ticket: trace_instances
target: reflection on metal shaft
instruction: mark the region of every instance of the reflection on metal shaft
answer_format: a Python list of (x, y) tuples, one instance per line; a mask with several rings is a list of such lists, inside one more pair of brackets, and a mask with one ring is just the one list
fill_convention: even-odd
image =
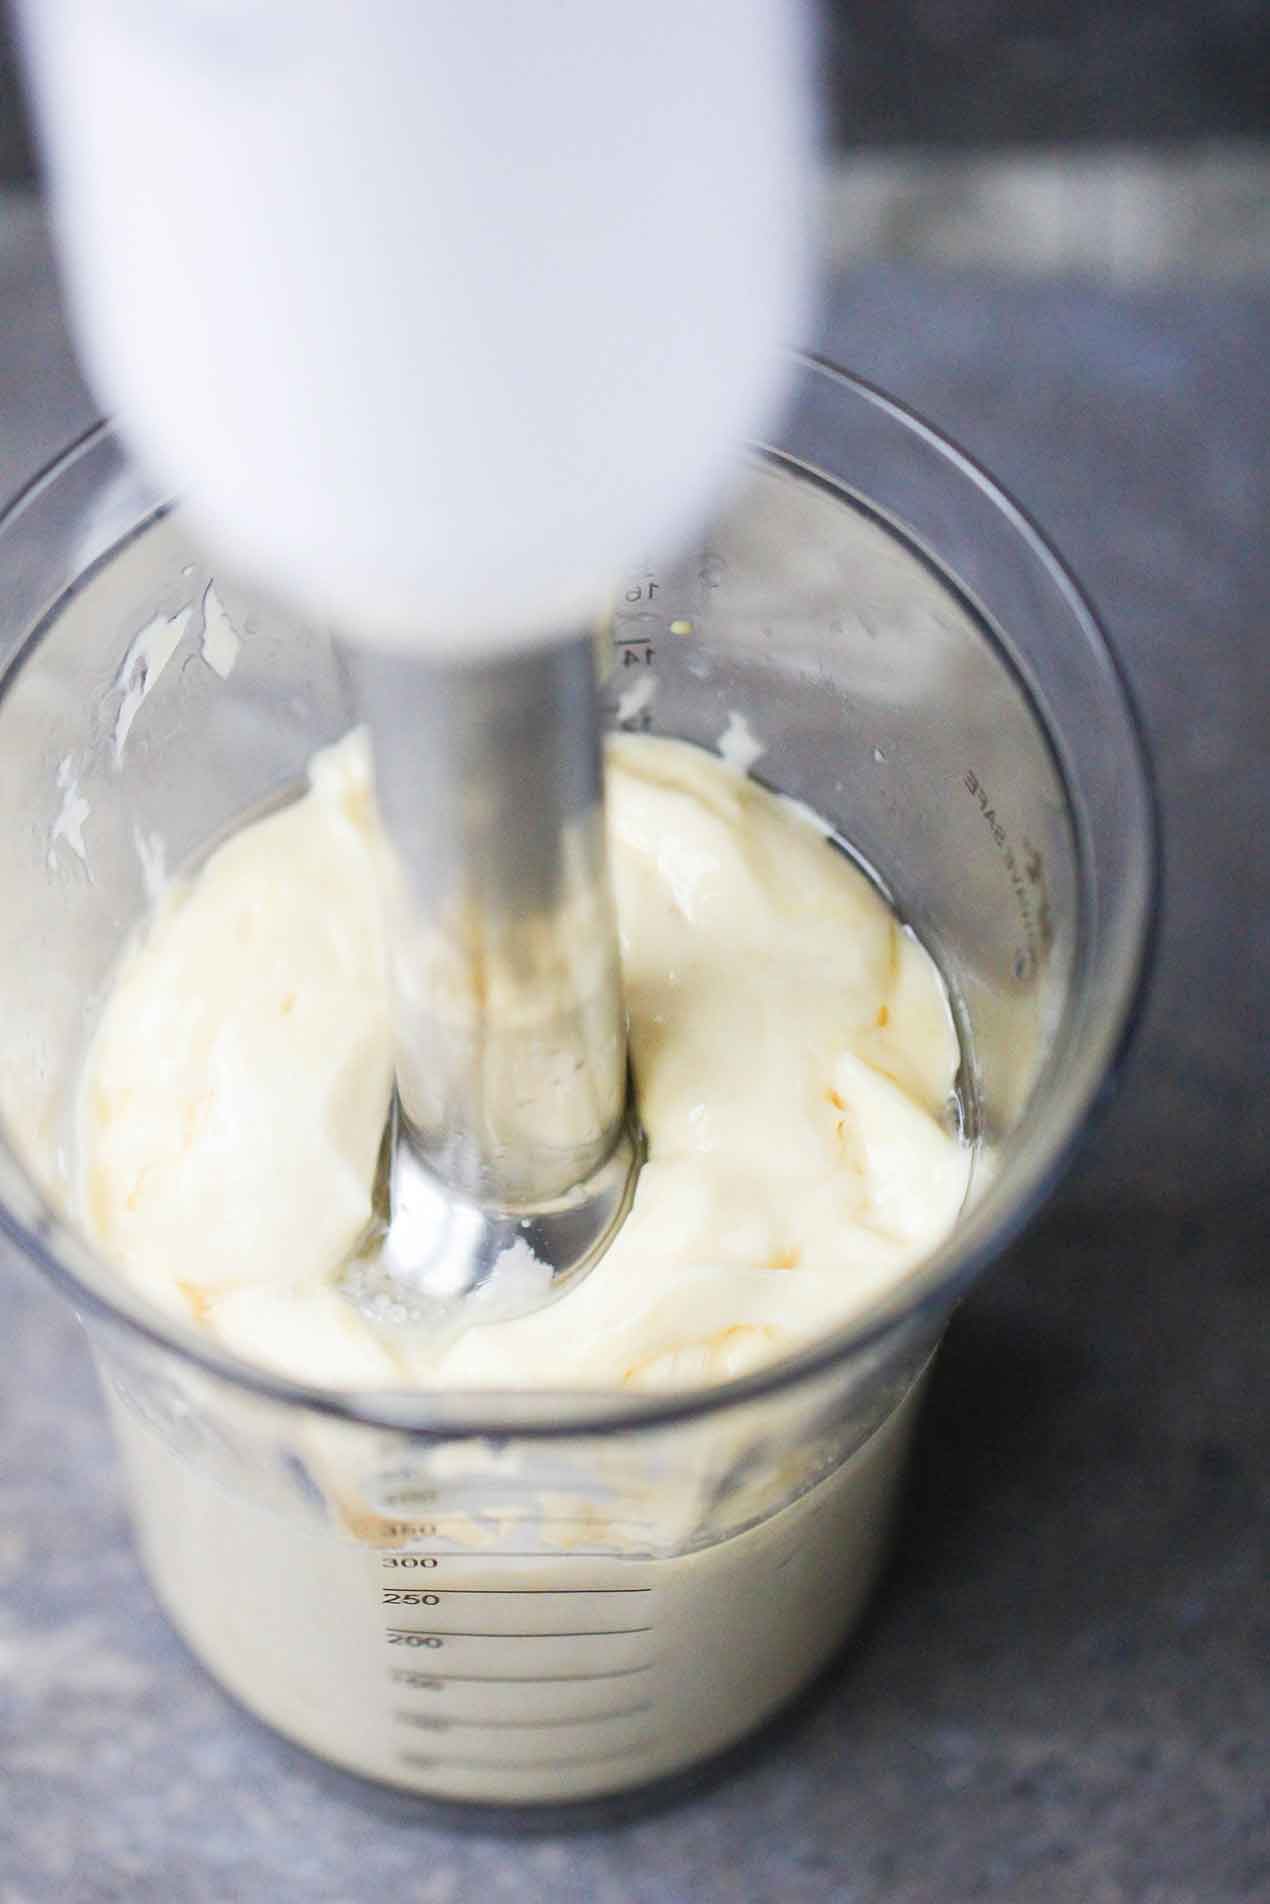
[[(427, 1178), (449, 1203), (447, 1223), (430, 1225), (428, 1251), (449, 1266), (428, 1279), (437, 1294), (452, 1294), (490, 1269), (484, 1215), (531, 1216), (565, 1200), (572, 1213), (568, 1248), (593, 1257), (596, 1235), (577, 1236), (586, 1187), (625, 1141), (621, 1178), (628, 1176), (634, 1149), (626, 1130), (626, 1044), (615, 917), (607, 861), (593, 650), (583, 636), (545, 650), (484, 663), (438, 663), (358, 649), (349, 656), (374, 742), (377, 798), (390, 849), (386, 880), (390, 971), (395, 1017), (399, 1111), (390, 1186), (415, 1205)], [(600, 1200), (608, 1226), (621, 1200), (607, 1180)]]

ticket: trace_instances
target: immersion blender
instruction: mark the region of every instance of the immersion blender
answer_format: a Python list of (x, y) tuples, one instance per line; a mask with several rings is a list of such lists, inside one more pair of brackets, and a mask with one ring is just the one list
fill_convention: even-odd
[(87, 372), (148, 468), (179, 492), (219, 558), (340, 634), (373, 742), (378, 803), (395, 865), (388, 892), (398, 1082), (383, 1158), (386, 1286), (430, 1303), (462, 1295), (528, 1248), (547, 1294), (594, 1261), (624, 1211), (636, 1165), (615, 927), (606, 863), (592, 631), (617, 581), (638, 561), (675, 554), (717, 503), (736, 449), (773, 407), (803, 308), (807, 122), (805, 17), (793, 0), (554, 1), (548, 6), (379, 0), (27, 0), (19, 9), (40, 118), (72, 319)]

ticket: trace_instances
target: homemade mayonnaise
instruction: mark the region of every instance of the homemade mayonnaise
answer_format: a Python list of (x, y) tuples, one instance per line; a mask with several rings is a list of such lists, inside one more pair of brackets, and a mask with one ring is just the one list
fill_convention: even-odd
[(948, 1233), (964, 1196), (969, 1158), (951, 1118), (959, 1048), (945, 995), (930, 957), (812, 818), (702, 750), (671, 740), (623, 737), (609, 747), (608, 815), (633, 1068), (647, 1155), (627, 1220), (601, 1262), (557, 1304), (482, 1327), (480, 1302), (459, 1339), (367, 1322), (335, 1285), (372, 1225), (371, 1190), (392, 1088), (392, 1044), (376, 877), (377, 842), (365, 739), (357, 733), (315, 760), (306, 797), (244, 828), (165, 899), (113, 985), (85, 1070), (79, 1125), (82, 1218), (107, 1255), (156, 1301), (189, 1314), (232, 1351), (303, 1380), (341, 1386), (691, 1387), (736, 1376), (825, 1332), (897, 1280)]
[[(370, 1321), (339, 1285), (372, 1230), (372, 1187), (393, 1081), (368, 750), (357, 733), (315, 759), (306, 796), (244, 828), (162, 900), (110, 991), (84, 1070), (78, 1108), (79, 1216), (104, 1253), (150, 1298), (255, 1364), (323, 1387), (663, 1391), (716, 1385), (801, 1347), (870, 1304), (943, 1240), (963, 1201), (971, 1158), (955, 1122), (956, 1034), (934, 963), (814, 818), (703, 751), (676, 741), (626, 736), (609, 744), (608, 813), (633, 1070), (647, 1155), (624, 1226), (596, 1268), (544, 1308), (448, 1331)], [(268, 1722), (336, 1763), (429, 1794), (496, 1802), (569, 1800), (632, 1786), (711, 1756), (759, 1723), (804, 1685), (857, 1617), (876, 1574), (921, 1387), (907, 1376), (875, 1393), (840, 1380), (640, 1434), (553, 1441), (412, 1440), (234, 1395), (223, 1383), (154, 1389), (105, 1367), (149, 1570), (170, 1616), (215, 1673)]]

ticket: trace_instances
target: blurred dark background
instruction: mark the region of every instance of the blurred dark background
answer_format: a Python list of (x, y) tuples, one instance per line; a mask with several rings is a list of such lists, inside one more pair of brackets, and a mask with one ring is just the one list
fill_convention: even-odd
[(871, 5), (855, 0), (821, 0), (830, 57), (832, 132), (838, 146), (912, 144), (959, 147), (1062, 142), (1176, 141), (1266, 135), (1270, 130), (1270, 9), (1265, 0), (897, 0)]
[[(1270, 132), (1270, 7), (1265, 0), (882, 0), (820, 0), (824, 24), (830, 133), (835, 147), (914, 145), (962, 148), (1061, 142), (1175, 142), (1264, 136)], [(0, 183), (32, 177), (32, 158), (16, 75), (7, 7), (0, 12)]]

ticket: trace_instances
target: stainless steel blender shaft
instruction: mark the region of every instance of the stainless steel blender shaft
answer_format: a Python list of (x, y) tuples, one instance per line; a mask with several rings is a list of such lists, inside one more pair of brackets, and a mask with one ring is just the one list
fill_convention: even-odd
[(377, 800), (394, 863), (387, 881), (390, 973), (395, 1009), (398, 1108), (389, 1175), (388, 1259), (393, 1270), (447, 1295), (480, 1281), (517, 1235), (560, 1277), (592, 1260), (623, 1210), (635, 1152), (627, 1123), (626, 1047), (615, 917), (607, 865), (594, 658), (588, 637), (550, 647), (488, 662), (445, 664), (360, 649), (349, 656), (374, 743)]

